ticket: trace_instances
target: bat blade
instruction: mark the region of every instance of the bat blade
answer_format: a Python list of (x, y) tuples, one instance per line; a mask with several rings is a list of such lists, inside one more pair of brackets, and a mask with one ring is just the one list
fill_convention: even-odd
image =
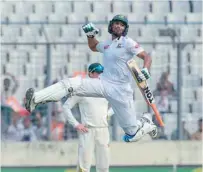
[(153, 96), (152, 92), (149, 87), (147, 83), (147, 81), (143, 81), (139, 83), (138, 80), (139, 75), (138, 77), (138, 75), (142, 72), (141, 71), (136, 62), (134, 59), (132, 59), (127, 62), (128, 67), (132, 74), (132, 75), (134, 78), (140, 90), (148, 105), (151, 106), (152, 110), (153, 110), (157, 120), (159, 124), (159, 125), (163, 127), (164, 125), (163, 121), (162, 120), (161, 116), (155, 103), (155, 100)]

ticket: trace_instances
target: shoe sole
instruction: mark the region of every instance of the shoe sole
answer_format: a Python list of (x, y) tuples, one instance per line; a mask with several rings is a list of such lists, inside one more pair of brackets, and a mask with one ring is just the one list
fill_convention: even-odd
[(34, 93), (34, 89), (33, 88), (29, 88), (26, 92), (25, 103), (25, 107), (30, 113), (30, 104)]

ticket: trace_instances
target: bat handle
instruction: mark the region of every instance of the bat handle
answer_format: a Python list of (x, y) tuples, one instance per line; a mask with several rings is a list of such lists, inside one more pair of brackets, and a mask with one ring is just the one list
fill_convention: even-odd
[(151, 106), (155, 114), (155, 116), (158, 122), (161, 127), (164, 127), (164, 123), (163, 122), (160, 114), (158, 110), (159, 109), (157, 109), (155, 104), (152, 104)]

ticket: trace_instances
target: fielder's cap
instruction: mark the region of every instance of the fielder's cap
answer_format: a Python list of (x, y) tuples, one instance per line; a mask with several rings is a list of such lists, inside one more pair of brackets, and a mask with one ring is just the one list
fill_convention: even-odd
[(90, 73), (95, 72), (99, 73), (103, 73), (104, 67), (99, 63), (92, 63), (88, 68), (88, 72)]

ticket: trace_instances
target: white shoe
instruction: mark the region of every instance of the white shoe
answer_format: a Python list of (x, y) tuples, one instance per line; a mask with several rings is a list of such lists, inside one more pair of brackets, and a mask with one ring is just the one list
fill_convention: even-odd
[(152, 122), (152, 115), (149, 113), (144, 113), (140, 120), (145, 123), (146, 123), (150, 124), (146, 130), (145, 132), (151, 136), (153, 138), (155, 138), (157, 136), (158, 132), (156, 125)]
[(144, 135), (148, 134), (153, 138), (155, 138), (157, 135), (157, 129), (156, 125), (152, 122), (152, 115), (148, 113), (146, 113), (141, 117), (140, 121), (142, 124), (142, 126), (137, 130), (136, 134), (132, 135), (129, 135), (125, 134), (123, 138), (124, 141), (127, 142), (136, 142), (140, 140)]
[(142, 115), (141, 120), (144, 120), (146, 122), (151, 123), (149, 124), (153, 123), (152, 120), (152, 115), (149, 113), (143, 113), (143, 117)]
[(125, 134), (123, 140), (126, 142), (135, 142), (139, 141), (143, 136), (144, 138), (144, 135), (148, 134), (151, 130), (151, 124), (150, 124), (146, 122), (144, 122), (142, 127), (141, 127), (137, 130), (136, 134), (131, 136), (132, 135), (129, 135)]

